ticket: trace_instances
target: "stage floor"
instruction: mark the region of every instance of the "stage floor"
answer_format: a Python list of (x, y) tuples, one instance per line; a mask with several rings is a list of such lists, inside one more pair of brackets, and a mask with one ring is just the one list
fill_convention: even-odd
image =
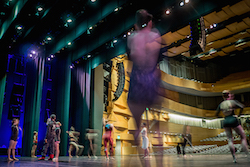
[(0, 167), (54, 167), (52, 166), (59, 167), (67, 167), (71, 166), (75, 167), (79, 166), (86, 167), (138, 167), (142, 166), (153, 167), (161, 167), (159, 166), (170, 167), (218, 167), (230, 167), (234, 166), (249, 167), (250, 165), (250, 160), (243, 156), (245, 155), (238, 154), (237, 157), (238, 162), (236, 164), (232, 162), (232, 158), (230, 154), (216, 155), (196, 155), (198, 154), (192, 156), (192, 157), (188, 154), (186, 158), (181, 157), (179, 158), (174, 155), (164, 155), (163, 158), (162, 165), (161, 164), (161, 156), (154, 156), (150, 159), (144, 160), (140, 160), (139, 156), (115, 156), (114, 159), (106, 160), (104, 156), (99, 156), (97, 159), (84, 157), (75, 158), (75, 157), (71, 158), (63, 156), (64, 157), (59, 157), (59, 162), (55, 163), (55, 162), (44, 160), (46, 161), (39, 161), (35, 158), (25, 157), (18, 157), (21, 161), (11, 162), (7, 162), (5, 157), (0, 157)]

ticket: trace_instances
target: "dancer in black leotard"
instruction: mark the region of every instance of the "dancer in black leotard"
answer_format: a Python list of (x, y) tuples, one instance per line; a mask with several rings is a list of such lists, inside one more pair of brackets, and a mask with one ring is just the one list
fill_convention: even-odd
[(242, 127), (239, 123), (235, 114), (234, 111), (237, 108), (241, 108), (240, 115), (244, 107), (244, 105), (239, 102), (235, 100), (232, 99), (234, 99), (234, 95), (228, 90), (224, 90), (222, 93), (223, 95), (224, 101), (220, 103), (219, 107), (218, 105), (216, 116), (218, 116), (219, 112), (222, 111), (225, 116), (223, 126), (225, 130), (226, 134), (228, 138), (228, 142), (231, 153), (233, 157), (233, 162), (235, 162), (236, 164), (235, 149), (233, 143), (232, 129), (234, 129), (241, 137), (242, 148), (249, 157), (248, 150), (248, 148), (246, 138), (244, 131)]
[[(19, 123), (19, 119), (15, 118), (12, 121), (11, 131), (11, 135), (8, 151), (8, 159), (6, 160), (11, 161), (15, 160), (17, 161), (20, 160), (15, 157), (15, 150), (17, 142), (19, 131), (19, 126), (18, 128)], [(10, 155), (12, 153), (13, 158), (14, 159), (10, 158)]]

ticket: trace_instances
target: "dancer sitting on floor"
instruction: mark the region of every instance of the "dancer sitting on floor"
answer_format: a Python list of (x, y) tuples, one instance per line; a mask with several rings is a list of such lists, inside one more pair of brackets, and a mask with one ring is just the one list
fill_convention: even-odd
[(149, 151), (148, 147), (149, 141), (147, 136), (147, 132), (146, 123), (142, 123), (142, 127), (141, 134), (143, 140), (142, 141), (142, 149), (144, 150), (144, 154), (143, 158), (149, 158)]
[(110, 151), (110, 156), (113, 156), (113, 141), (112, 136), (113, 128), (114, 128), (113, 124), (110, 123), (108, 119), (107, 120), (103, 119), (103, 123), (105, 130), (105, 131), (102, 138), (103, 138), (104, 142), (104, 151), (107, 159), (109, 159), (108, 152), (108, 150), (107, 145), (109, 141), (109, 148), (110, 146), (109, 153)]
[[(18, 136), (19, 132), (19, 126), (18, 128), (19, 123), (19, 119), (17, 118), (13, 118), (12, 122), (11, 131), (11, 136), (9, 144), (8, 153), (8, 161), (14, 161), (12, 160), (18, 161), (19, 159), (18, 160), (15, 156), (15, 151), (17, 143)], [(13, 159), (11, 157), (10, 159), (10, 155), (12, 152)]]
[(231, 153), (233, 157), (233, 162), (236, 163), (235, 150), (233, 143), (232, 129), (234, 129), (236, 133), (237, 133), (240, 135), (241, 139), (242, 148), (245, 152), (249, 158), (248, 149), (246, 138), (244, 131), (242, 127), (239, 123), (237, 119), (237, 117), (234, 112), (236, 108), (241, 108), (239, 115), (240, 116), (243, 110), (244, 106), (244, 105), (234, 99), (234, 94), (233, 94), (228, 90), (224, 90), (222, 93), (222, 94), (224, 101), (220, 103), (219, 107), (218, 105), (216, 116), (218, 116), (221, 110), (225, 116), (223, 124), (223, 128), (224, 128), (228, 139), (228, 143)]
[(72, 154), (71, 154), (74, 149), (76, 149), (76, 157), (78, 157), (82, 154), (84, 147), (83, 145), (79, 145), (78, 142), (80, 134), (81, 133), (74, 130), (76, 129), (72, 126), (71, 125), (70, 131), (66, 131), (67, 134), (68, 132), (69, 138), (69, 146), (70, 144), (68, 152), (69, 153), (69, 157), (72, 157)]
[(56, 121), (56, 115), (54, 114), (53, 113), (50, 117), (50, 121), (48, 121), (47, 129), (46, 134), (44, 141), (44, 145), (42, 153), (42, 157), (37, 160), (45, 160), (45, 159), (47, 152), (48, 148), (50, 148), (50, 156), (48, 160), (52, 160), (54, 157), (55, 143), (55, 139), (56, 133), (55, 135)]
[(33, 158), (37, 158), (37, 157), (36, 154), (35, 156), (37, 147), (38, 139), (38, 133), (39, 132), (35, 131), (33, 133), (33, 140), (31, 153), (31, 157)]
[(92, 158), (90, 157), (90, 153), (92, 150), (92, 153), (95, 159), (97, 159), (96, 153), (97, 143), (98, 134), (97, 130), (91, 129), (87, 129), (86, 138), (89, 142), (88, 158)]
[(60, 151), (59, 147), (60, 143), (60, 137), (61, 131), (60, 127), (63, 125), (58, 121), (57, 123), (56, 121), (56, 125), (55, 134), (56, 132), (55, 141), (55, 149), (56, 155), (55, 153), (55, 158), (53, 158), (53, 162), (58, 162), (59, 155)]

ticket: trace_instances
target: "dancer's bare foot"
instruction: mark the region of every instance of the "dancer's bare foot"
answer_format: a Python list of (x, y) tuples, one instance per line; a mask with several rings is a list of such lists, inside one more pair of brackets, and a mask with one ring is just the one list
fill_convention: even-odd
[(72, 155), (69, 155), (70, 158), (72, 158)]
[(20, 160), (14, 157), (13, 160), (18, 161)]
[(7, 161), (13, 161), (13, 159), (12, 158), (8, 158)]

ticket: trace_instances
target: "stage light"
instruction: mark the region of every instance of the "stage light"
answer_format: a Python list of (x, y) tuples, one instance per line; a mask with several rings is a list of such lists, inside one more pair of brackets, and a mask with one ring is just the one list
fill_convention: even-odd
[(124, 33), (123, 38), (126, 38), (128, 36), (125, 34)]
[(53, 39), (51, 37), (47, 37), (47, 40), (50, 41)]
[(116, 13), (119, 9), (120, 8), (115, 8), (114, 12), (115, 11)]
[(88, 53), (87, 58), (90, 58), (92, 56), (89, 54)]
[(186, 4), (190, 2), (189, 0), (185, 0), (185, 2)]
[(21, 30), (22, 28), (22, 26), (17, 26), (16, 28), (17, 30)]
[(91, 2), (96, 2), (96, 0), (91, 0)]
[(182, 7), (183, 5), (184, 7), (184, 2), (182, 0), (179, 5)]
[(34, 56), (31, 54), (29, 54), (29, 57), (32, 58)]
[(126, 33), (129, 35), (131, 35), (131, 32)]
[(74, 66), (70, 65), (70, 68), (73, 69), (73, 67)]
[(210, 29), (214, 28), (213, 27), (213, 25), (210, 25)]
[(52, 58), (56, 57), (52, 54), (52, 55), (49, 56)]
[(69, 42), (68, 41), (68, 45), (71, 45), (73, 43)]
[(117, 43), (118, 41), (119, 40), (115, 39), (114, 38), (113, 43)]
[(217, 27), (217, 24), (213, 24), (213, 27)]
[(52, 59), (49, 57), (46, 59), (49, 61)]
[(36, 54), (36, 53), (33, 49), (31, 52), (32, 54)]
[(72, 21), (72, 19), (68, 18), (67, 21), (69, 23), (73, 22)]
[(170, 14), (170, 10), (168, 8), (168, 11), (167, 9), (165, 13), (168, 15)]
[(42, 7), (38, 7), (37, 9), (40, 13), (43, 9)]
[(91, 26), (88, 28), (91, 30), (94, 28)]

